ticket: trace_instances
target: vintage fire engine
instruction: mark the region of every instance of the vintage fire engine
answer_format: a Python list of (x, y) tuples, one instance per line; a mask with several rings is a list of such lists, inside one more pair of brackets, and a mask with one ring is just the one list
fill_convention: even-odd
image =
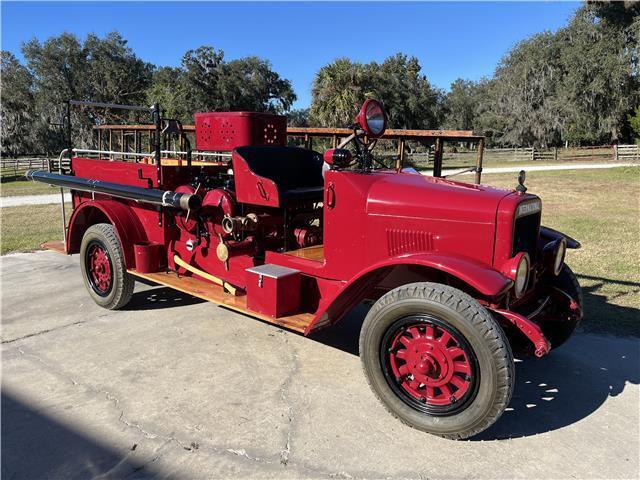
[[(362, 324), (359, 345), (362, 364), (369, 385), (389, 411), (410, 426), (444, 437), (459, 439), (475, 435), (495, 423), (509, 403), (514, 386), (514, 354), (542, 356), (567, 340), (582, 317), (582, 293), (574, 274), (564, 262), (567, 248), (580, 248), (578, 241), (541, 225), (541, 199), (526, 192), (522, 172), (516, 189), (511, 191), (422, 175), (410, 169), (389, 169), (377, 163), (371, 148), (386, 129), (387, 117), (381, 104), (372, 99), (366, 101), (351, 128), (352, 134), (337, 147), (323, 153), (286, 146), (286, 117), (246, 112), (198, 113), (195, 117), (195, 151), (178, 122), (162, 118), (157, 104), (150, 110), (155, 124), (155, 151), (130, 161), (107, 159), (103, 153), (69, 148), (69, 172), (28, 171), (27, 178), (70, 189), (74, 201), (63, 248), (67, 254), (79, 254), (82, 275), (91, 298), (106, 309), (120, 309), (130, 301), (136, 278), (150, 280), (307, 335), (334, 324), (363, 300), (373, 303)], [(163, 137), (182, 137), (186, 151), (162, 158)]]

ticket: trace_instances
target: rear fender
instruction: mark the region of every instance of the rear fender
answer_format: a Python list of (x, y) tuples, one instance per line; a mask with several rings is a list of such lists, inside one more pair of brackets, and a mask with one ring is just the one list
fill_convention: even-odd
[(110, 200), (91, 200), (82, 203), (76, 208), (70, 219), (66, 247), (69, 254), (79, 253), (82, 239), (87, 229), (91, 226), (98, 223), (109, 223), (113, 225), (122, 246), (127, 268), (134, 268), (135, 262), (133, 247), (134, 243), (146, 240), (145, 232), (139, 220), (127, 205)]
[[(419, 275), (423, 280), (438, 279), (443, 276), (455, 279), (473, 296), (489, 299), (497, 297), (505, 292), (512, 285), (512, 281), (490, 267), (474, 260), (460, 256), (434, 253), (410, 255), (389, 259), (374, 265), (364, 270), (347, 282), (337, 294), (321, 301), (316, 317), (306, 329), (305, 334), (338, 321), (355, 306), (370, 295), (392, 271), (399, 267), (407, 266), (412, 267), (419, 267)], [(410, 283), (417, 280), (413, 279), (403, 283)]]

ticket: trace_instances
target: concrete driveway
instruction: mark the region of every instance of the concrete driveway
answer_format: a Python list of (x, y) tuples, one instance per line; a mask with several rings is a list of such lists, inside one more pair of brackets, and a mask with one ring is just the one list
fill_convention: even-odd
[(479, 439), (457, 442), (441, 439), (408, 428), (390, 416), (371, 394), (362, 374), (356, 350), (358, 311), (342, 324), (312, 340), (170, 290), (140, 284), (128, 310), (117, 312), (104, 311), (91, 302), (82, 284), (76, 259), (49, 252), (2, 256), (2, 478), (144, 478), (148, 477), (209, 478), (638, 478), (640, 365), (638, 341), (580, 334), (547, 358), (517, 362), (517, 383), (513, 401), (502, 419)]

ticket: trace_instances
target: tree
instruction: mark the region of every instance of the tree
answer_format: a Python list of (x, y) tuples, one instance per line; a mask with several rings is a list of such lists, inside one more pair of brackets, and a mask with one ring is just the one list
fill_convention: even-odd
[(181, 79), (187, 105), (186, 110), (191, 113), (198, 111), (239, 111), (243, 110), (265, 112), (281, 113), (288, 110), (296, 98), (289, 81), (280, 77), (272, 68), (268, 62), (257, 57), (248, 57), (228, 62), (224, 62), (224, 53), (209, 46), (204, 46), (186, 52), (182, 60)]
[(288, 112), (287, 118), (289, 126), (300, 127), (310, 127), (310, 109), (306, 109), (295, 109)]
[(562, 117), (557, 95), (558, 86), (562, 76), (562, 67), (559, 62), (560, 46), (553, 34), (545, 32), (520, 43), (504, 57), (496, 70), (494, 90), (495, 95), (493, 109), (502, 119), (504, 127), (498, 140), (503, 144), (519, 146), (549, 146), (561, 142)]
[(442, 113), (443, 93), (437, 89), (433, 88), (425, 76), (421, 74), (421, 67), (417, 58), (398, 53), (387, 58), (379, 65), (373, 62), (366, 67), (373, 81), (372, 90), (375, 96), (383, 100), (389, 116), (389, 123), (393, 128), (408, 129), (428, 129), (438, 127), (442, 120)]
[(547, 32), (536, 35), (517, 44), (506, 54), (498, 66), (492, 79), (484, 82), (474, 100), (470, 100), (471, 94), (457, 85), (447, 97), (448, 124), (463, 125), (462, 119), (470, 110), (468, 101), (474, 102), (474, 129), (482, 131), (498, 144), (519, 146), (532, 145), (541, 146), (558, 145), (567, 141), (574, 144), (598, 144), (622, 141), (631, 135), (627, 123), (627, 116), (640, 101), (640, 74), (638, 64), (638, 46), (640, 42), (640, 4), (636, 2), (587, 2), (576, 13), (568, 25), (554, 33)]
[(420, 73), (421, 68), (417, 59), (399, 53), (388, 58), (381, 64), (374, 62), (367, 64), (355, 63), (345, 58), (339, 59), (321, 68), (314, 78), (312, 93), (311, 117), (314, 122), (327, 126), (344, 126), (352, 123), (359, 108), (366, 98), (375, 97), (383, 101), (389, 116), (389, 125), (394, 128), (435, 128), (440, 122), (442, 93), (431, 86), (425, 76)]
[(2, 83), (0, 91), (0, 137), (2, 141), (2, 155), (15, 155), (32, 151), (32, 134), (30, 126), (34, 119), (35, 104), (33, 92), (33, 78), (27, 69), (19, 63), (14, 55), (5, 51), (1, 51), (1, 69), (0, 76)]
[(457, 79), (452, 83), (450, 92), (445, 95), (444, 102), (445, 117), (444, 120), (444, 126), (449, 129), (468, 130), (472, 130), (476, 121), (478, 105), (480, 101), (478, 97), (479, 83), (462, 79)]
[(310, 110), (311, 120), (322, 126), (344, 126), (352, 123), (360, 105), (367, 96), (372, 96), (370, 81), (363, 65), (353, 62), (346, 58), (341, 58), (321, 68), (314, 78), (312, 89), (312, 104)]
[[(65, 102), (70, 99), (89, 99), (90, 91), (88, 77), (88, 65), (86, 53), (77, 37), (68, 33), (64, 33), (60, 36), (48, 38), (43, 44), (34, 39), (23, 45), (22, 51), (27, 63), (27, 67), (34, 79), (36, 117), (32, 125), (37, 149), (49, 153), (60, 151), (65, 145), (60, 129), (50, 124), (61, 123), (65, 110)], [(86, 116), (74, 111), (74, 121), (75, 125), (88, 123)]]
[(165, 112), (165, 116), (177, 119), (185, 123), (193, 120), (192, 114), (189, 110), (188, 94), (184, 84), (184, 73), (182, 69), (169, 67), (162, 67), (155, 70), (152, 76), (151, 83), (146, 93), (146, 104), (150, 105), (157, 102)]
[[(102, 39), (92, 34), (82, 42), (74, 35), (67, 33), (47, 39), (43, 44), (34, 38), (22, 46), (27, 68), (34, 80), (34, 90), (36, 117), (30, 126), (35, 133), (37, 149), (52, 153), (64, 148), (65, 144), (61, 129), (52, 125), (61, 122), (66, 110), (65, 103), (71, 99), (126, 104), (140, 104), (145, 102), (147, 90), (150, 84), (153, 66), (140, 60), (127, 45), (126, 41), (116, 32), (112, 32)], [(98, 122), (120, 122), (130, 115), (121, 111), (72, 108), (73, 136), (79, 144), (90, 143), (93, 137), (91, 126)]]
[(629, 114), (627, 117), (630, 126), (635, 135), (636, 141), (640, 141), (640, 106), (637, 106), (633, 115)]
[(638, 102), (640, 85), (637, 73), (637, 47), (640, 37), (631, 33), (628, 27), (619, 28), (625, 24), (617, 14), (617, 22), (608, 21), (612, 13), (603, 18), (597, 16), (597, 12), (605, 12), (606, 4), (601, 6), (590, 5), (579, 10), (567, 28), (561, 30), (557, 35), (563, 47), (559, 53), (563, 68), (563, 80), (558, 91), (558, 96), (563, 99), (564, 132), (563, 137), (570, 142), (591, 144), (616, 142), (623, 139), (626, 116)]
[[(127, 45), (127, 41), (123, 39), (118, 32), (110, 32), (103, 40), (91, 33), (86, 39), (83, 47), (87, 60), (87, 88), (93, 101), (123, 104), (143, 104), (146, 99), (146, 90), (150, 87), (153, 66), (140, 60)], [(122, 111), (107, 112), (107, 122), (122, 117)]]

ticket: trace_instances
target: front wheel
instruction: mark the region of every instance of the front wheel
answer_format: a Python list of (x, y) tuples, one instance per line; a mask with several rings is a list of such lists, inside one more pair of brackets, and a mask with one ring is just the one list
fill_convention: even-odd
[(514, 360), (509, 344), (501, 328), (489, 313), (471, 297), (463, 292), (445, 285), (424, 282), (405, 285), (388, 292), (375, 303), (365, 319), (360, 336), (360, 355), (365, 375), (374, 392), (389, 411), (405, 423), (415, 428), (447, 438), (458, 439), (468, 438), (486, 429), (500, 417), (511, 398), (514, 381)]
[(118, 309), (124, 307), (132, 297), (135, 281), (131, 275), (127, 273), (122, 248), (114, 227), (110, 224), (97, 224), (88, 228), (83, 237), (80, 250), (80, 263), (84, 282), (91, 297), (99, 305), (107, 309)]
[(541, 323), (541, 327), (545, 335), (550, 342), (553, 350), (564, 344), (572, 335), (582, 319), (584, 306), (583, 293), (576, 276), (566, 263), (562, 269), (559, 275), (551, 280), (551, 285), (562, 291), (572, 299), (576, 304), (577, 309), (580, 313), (579, 315), (574, 312), (569, 311), (556, 311), (552, 319)]

